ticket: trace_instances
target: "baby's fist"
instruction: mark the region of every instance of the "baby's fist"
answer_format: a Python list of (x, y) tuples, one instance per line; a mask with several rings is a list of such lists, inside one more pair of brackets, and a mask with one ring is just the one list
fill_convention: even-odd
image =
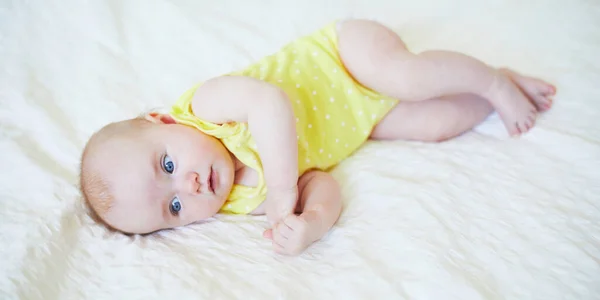
[(267, 192), (266, 209), (266, 215), (269, 222), (273, 225), (281, 222), (288, 215), (293, 214), (298, 201), (298, 190), (296, 185), (292, 188), (288, 189), (284, 189), (272, 188)]
[(280, 222), (276, 224), (273, 228), (266, 231), (265, 233), (265, 237), (272, 239), (272, 243), (275, 251), (278, 253), (288, 255), (299, 255), (313, 242), (311, 229), (308, 222), (305, 221), (302, 217), (291, 214), (286, 217)]

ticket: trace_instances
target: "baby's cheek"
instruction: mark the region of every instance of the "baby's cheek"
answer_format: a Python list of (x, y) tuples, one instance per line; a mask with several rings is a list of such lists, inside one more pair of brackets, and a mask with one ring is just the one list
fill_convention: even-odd
[(203, 220), (211, 217), (218, 213), (221, 206), (218, 200), (214, 199), (193, 199), (191, 205), (194, 207), (190, 207), (190, 214), (191, 222), (195, 222)]

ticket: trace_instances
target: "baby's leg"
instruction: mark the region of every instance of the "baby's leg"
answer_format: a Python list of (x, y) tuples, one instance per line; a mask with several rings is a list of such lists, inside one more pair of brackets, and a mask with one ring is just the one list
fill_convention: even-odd
[[(459, 95), (448, 96), (417, 102), (400, 102), (374, 129), (370, 138), (388, 140), (401, 139), (433, 142), (442, 141), (459, 135), (475, 126), (485, 119), (493, 110), (489, 102), (479, 96), (472, 94), (457, 94)], [(510, 78), (527, 96), (531, 102), (535, 104), (539, 111), (544, 111), (550, 108), (552, 103), (550, 96), (553, 92), (553, 87), (545, 82), (518, 74), (508, 69), (499, 70)]]
[(501, 116), (508, 130), (512, 134), (526, 131), (533, 126), (537, 112), (532, 104), (506, 74), (466, 55), (448, 51), (427, 51), (417, 55), (408, 51), (399, 37), (389, 29), (378, 23), (365, 20), (349, 20), (341, 23), (339, 27), (339, 39), (340, 55), (346, 67), (353, 77), (362, 84), (383, 94), (405, 101), (420, 101), (449, 95), (466, 94), (475, 94), (489, 101)]
[(417, 102), (401, 102), (375, 127), (370, 137), (379, 140), (395, 140), (399, 139), (429, 142), (440, 142), (457, 136), (471, 129), (485, 119), (493, 110), (492, 106), (481, 97), (473, 94), (461, 94), (452, 96), (448, 96)]

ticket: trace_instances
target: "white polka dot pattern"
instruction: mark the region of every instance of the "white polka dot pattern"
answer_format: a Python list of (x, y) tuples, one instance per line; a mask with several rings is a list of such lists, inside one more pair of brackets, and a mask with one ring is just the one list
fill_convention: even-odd
[[(289, 44), (280, 51), (242, 70), (229, 74), (246, 76), (263, 80), (280, 88), (289, 98), (295, 116), (294, 121), (297, 133), (298, 155), (298, 169), (301, 174), (312, 168), (327, 170), (349, 156), (365, 142), (374, 126), (397, 102), (360, 85), (351, 77), (342, 64), (336, 49), (337, 40), (335, 26), (328, 26), (306, 38), (299, 39)], [(244, 163), (256, 170), (259, 174), (260, 181), (258, 187), (247, 187), (235, 185), (228, 200), (222, 209), (225, 212), (248, 213), (255, 209), (265, 199), (266, 187), (258, 151), (247, 125), (242, 123), (223, 126), (222, 131), (216, 126), (205, 122), (197, 124), (200, 130), (206, 129), (226, 137), (228, 132), (234, 132), (232, 136), (221, 139), (228, 149)], [(190, 107), (184, 103), (180, 103), (181, 107)]]

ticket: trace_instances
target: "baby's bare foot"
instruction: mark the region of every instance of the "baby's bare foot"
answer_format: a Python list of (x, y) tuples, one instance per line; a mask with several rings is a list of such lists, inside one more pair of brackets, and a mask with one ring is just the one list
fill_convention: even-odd
[(516, 72), (509, 69), (505, 68), (498, 70), (508, 76), (514, 82), (536, 107), (538, 111), (543, 112), (549, 110), (554, 102), (552, 98), (556, 93), (556, 89), (553, 85), (538, 79), (531, 77), (521, 75)]
[(516, 84), (512, 81), (510, 77), (502, 72), (498, 72), (494, 82), (485, 96), (495, 108), (503, 121), (507, 130), (511, 136), (522, 134), (528, 131), (534, 126), (537, 115), (537, 110), (527, 98)]

